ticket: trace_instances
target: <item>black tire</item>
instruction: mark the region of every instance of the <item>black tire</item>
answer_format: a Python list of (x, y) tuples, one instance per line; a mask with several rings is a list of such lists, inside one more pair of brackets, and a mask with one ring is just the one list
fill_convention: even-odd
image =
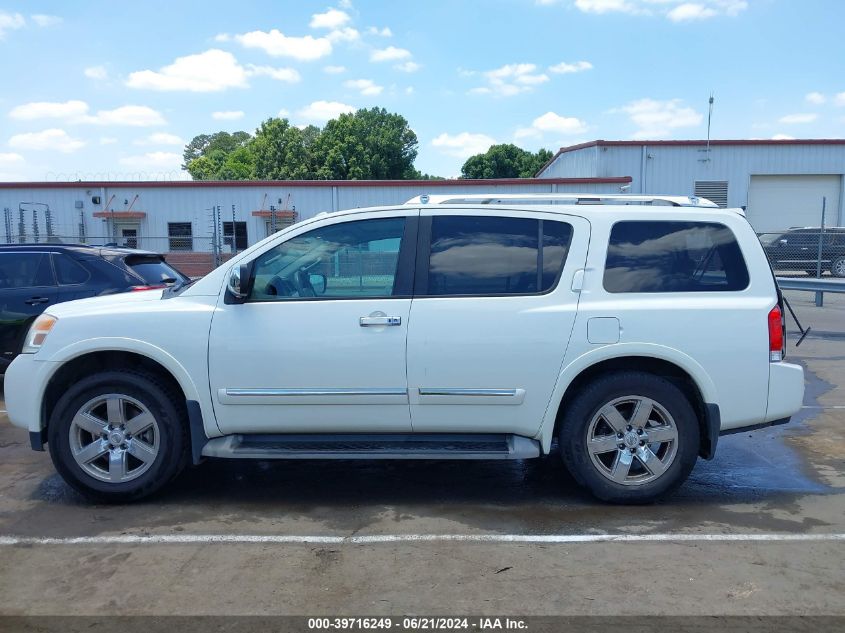
[[(680, 389), (667, 379), (645, 372), (625, 371), (603, 375), (586, 385), (566, 408), (559, 433), (560, 450), (566, 467), (577, 482), (603, 501), (622, 504), (641, 504), (654, 502), (674, 491), (686, 480), (697, 460), (700, 440), (698, 419), (689, 401)], [(667, 469), (653, 480), (633, 485), (624, 485), (611, 480), (600, 471), (591, 458), (587, 443), (588, 429), (591, 421), (603, 406), (613, 401), (631, 395), (637, 395), (653, 400), (671, 415), (677, 429), (677, 445), (673, 459)]]
[[(130, 502), (151, 495), (178, 475), (187, 464), (189, 443), (184, 409), (177, 405), (182, 394), (176, 394), (153, 375), (129, 370), (116, 370), (97, 373), (74, 384), (58, 401), (49, 420), (48, 433), (48, 447), (54, 465), (64, 480), (76, 490), (92, 500), (111, 503)], [(99, 480), (85, 471), (73, 457), (70, 437), (73, 418), (86, 403), (104, 394), (120, 394), (136, 400), (144, 405), (155, 419), (159, 435), (158, 451), (147, 470), (131, 481), (113, 483)]]
[(830, 269), (831, 274), (835, 277), (840, 278), (845, 278), (845, 256), (840, 256), (835, 259), (831, 262)]

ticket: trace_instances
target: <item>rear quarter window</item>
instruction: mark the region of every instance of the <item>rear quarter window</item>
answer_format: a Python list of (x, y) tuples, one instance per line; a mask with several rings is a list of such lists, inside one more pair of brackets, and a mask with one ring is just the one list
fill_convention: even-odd
[(603, 281), (605, 290), (612, 293), (657, 293), (741, 291), (749, 285), (749, 273), (740, 248), (732, 231), (726, 226), (718, 223), (673, 221), (622, 221), (613, 225), (610, 236)]
[(129, 256), (123, 261), (134, 273), (142, 278), (146, 284), (157, 285), (174, 281), (185, 280), (185, 276), (180, 273), (160, 257)]

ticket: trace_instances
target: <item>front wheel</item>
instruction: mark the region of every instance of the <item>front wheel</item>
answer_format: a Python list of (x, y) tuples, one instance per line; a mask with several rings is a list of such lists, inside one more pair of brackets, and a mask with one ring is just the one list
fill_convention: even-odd
[(55, 467), (66, 482), (83, 494), (98, 501), (123, 502), (135, 500), (153, 493), (179, 473), (187, 462), (187, 441), (184, 417), (176, 403), (178, 397), (152, 375), (126, 371), (107, 371), (95, 374), (73, 385), (57, 403), (50, 420), (48, 430), (48, 444)]
[(830, 269), (831, 273), (834, 277), (841, 278), (845, 278), (845, 256), (840, 256), (833, 260)]
[(615, 503), (646, 503), (654, 501), (677, 489), (689, 475), (698, 456), (700, 439), (697, 416), (683, 392), (670, 381), (653, 374), (632, 371), (604, 375), (588, 384), (574, 399), (566, 411), (561, 425), (559, 441), (565, 465), (576, 480), (600, 499)]

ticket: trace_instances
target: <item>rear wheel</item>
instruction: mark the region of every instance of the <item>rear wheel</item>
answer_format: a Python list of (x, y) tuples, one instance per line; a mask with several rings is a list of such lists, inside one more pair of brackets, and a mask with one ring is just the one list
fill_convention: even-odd
[(72, 386), (58, 402), (51, 417), (48, 429), (48, 443), (52, 460), (61, 476), (74, 488), (88, 497), (101, 501), (122, 502), (138, 499), (153, 493), (177, 475), (187, 462), (187, 440), (183, 415), (175, 404), (177, 396), (152, 375), (125, 371), (109, 371), (93, 375)]
[(845, 256), (840, 256), (833, 260), (830, 270), (833, 276), (840, 278), (845, 277)]
[(646, 503), (654, 501), (678, 488), (688, 476), (696, 461), (700, 442), (697, 416), (685, 395), (671, 382), (661, 377), (643, 372), (620, 372), (603, 376), (590, 383), (572, 402), (565, 413), (559, 439), (564, 462), (575, 479), (602, 500), (617, 503)]

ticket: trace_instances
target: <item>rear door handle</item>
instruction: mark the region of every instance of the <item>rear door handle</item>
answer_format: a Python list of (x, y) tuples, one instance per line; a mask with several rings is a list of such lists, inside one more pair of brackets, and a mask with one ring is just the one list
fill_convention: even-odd
[(25, 300), (25, 304), (30, 305), (36, 305), (50, 302), (50, 298), (46, 297), (33, 297)]
[(359, 323), (361, 327), (386, 326), (397, 326), (401, 325), (401, 316), (367, 316), (365, 317), (360, 317)]

